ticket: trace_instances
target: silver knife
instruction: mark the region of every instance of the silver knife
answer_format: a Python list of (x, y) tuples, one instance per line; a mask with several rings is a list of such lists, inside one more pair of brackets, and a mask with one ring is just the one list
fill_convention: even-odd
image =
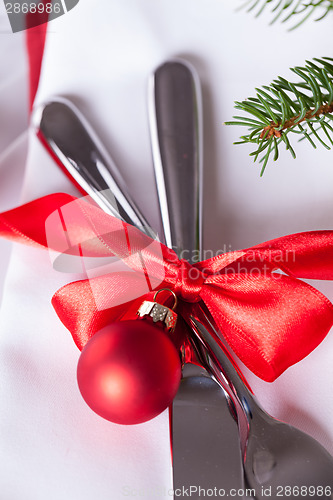
[[(192, 263), (200, 259), (202, 235), (202, 115), (200, 84), (198, 76), (193, 67), (184, 61), (178, 59), (168, 61), (157, 68), (151, 76), (149, 83), (149, 95), (148, 99), (152, 149), (158, 194), (166, 244), (175, 250), (180, 258), (185, 258)], [(201, 487), (203, 491), (224, 491), (228, 493), (244, 489), (244, 482), (240, 442), (234, 406), (221, 387), (209, 377), (206, 371), (196, 364), (185, 364), (180, 389), (173, 403), (172, 410), (172, 441), (174, 490), (187, 491), (192, 487)]]

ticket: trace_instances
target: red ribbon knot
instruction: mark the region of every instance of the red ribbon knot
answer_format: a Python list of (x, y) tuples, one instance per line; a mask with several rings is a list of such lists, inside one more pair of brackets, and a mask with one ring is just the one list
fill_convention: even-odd
[(205, 279), (204, 274), (197, 268), (192, 265), (186, 260), (182, 259), (179, 266), (177, 280), (174, 288), (174, 292), (184, 300), (188, 302), (193, 303), (197, 302), (201, 300), (200, 295)]

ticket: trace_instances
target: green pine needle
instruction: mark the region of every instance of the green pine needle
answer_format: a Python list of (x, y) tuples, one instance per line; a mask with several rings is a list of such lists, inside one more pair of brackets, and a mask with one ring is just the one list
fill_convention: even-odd
[(294, 83), (287, 81), (284, 77), (279, 77), (268, 86), (256, 89), (256, 97), (251, 97), (246, 100), (235, 102), (235, 108), (246, 114), (233, 116), (233, 121), (226, 122), (226, 125), (242, 126), (248, 128), (248, 133), (240, 137), (241, 141), (236, 142), (235, 144), (251, 143), (255, 145), (255, 150), (249, 154), (262, 163), (261, 175), (262, 175), (271, 156), (275, 162), (278, 158), (280, 146), (285, 146), (294, 159), (296, 155), (290, 141), (291, 136), (296, 134), (300, 140), (306, 139), (315, 149), (318, 143), (330, 150), (333, 145), (333, 58), (324, 57), (320, 59), (316, 58), (312, 61), (306, 61), (305, 67), (295, 67), (290, 70), (300, 79)]
[(292, 19), (296, 21), (290, 30), (297, 28), (305, 21), (313, 15), (316, 16), (314, 21), (318, 21), (329, 15), (327, 14), (333, 10), (333, 0), (246, 0), (239, 8), (239, 10), (247, 8), (247, 12), (255, 12), (255, 16), (257, 17), (264, 11), (269, 9), (272, 13), (272, 19), (270, 24), (272, 24), (279, 20), (284, 23)]

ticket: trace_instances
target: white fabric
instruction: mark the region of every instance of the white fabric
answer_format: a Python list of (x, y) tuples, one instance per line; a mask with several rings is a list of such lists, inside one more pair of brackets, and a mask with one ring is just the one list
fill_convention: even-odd
[[(233, 102), (251, 95), (255, 87), (268, 83), (279, 74), (290, 78), (289, 67), (303, 64), (306, 59), (328, 55), (328, 34), (332, 29), (332, 17), (316, 24), (310, 21), (298, 30), (288, 33), (283, 25), (268, 26), (268, 15), (255, 19), (253, 15), (235, 11), (236, 2), (221, 0), (145, 0), (89, 2), (82, 0), (71, 12), (50, 23), (37, 103), (58, 95), (71, 97), (91, 122), (124, 175), (130, 191), (153, 226), (160, 228), (152, 168), (147, 115), (147, 77), (155, 67), (169, 57), (183, 56), (196, 66), (203, 84), (205, 164), (204, 247), (209, 250), (242, 248), (288, 233), (333, 227), (333, 182), (332, 153), (320, 147), (315, 152), (307, 142), (296, 146), (297, 161), (283, 151), (278, 163), (269, 165), (263, 179), (259, 178), (260, 165), (252, 165), (248, 146), (233, 146), (242, 130), (222, 125), (234, 115)], [(53, 270), (47, 252), (16, 245), (8, 266), (9, 244), (1, 242), (1, 261), (7, 277), (2, 279), (3, 295), (0, 318), (0, 489), (3, 500), (118, 500), (135, 495), (140, 498), (167, 498), (172, 485), (168, 412), (145, 424), (129, 427), (113, 425), (93, 414), (81, 399), (76, 385), (75, 374), (79, 352), (55, 314), (50, 303), (52, 295), (60, 286), (81, 276), (62, 274)], [(29, 136), (29, 152), (26, 157), (24, 133), (27, 127), (26, 66), (22, 34), (12, 35), (1, 3), (1, 21), (0, 142), (0, 197), (1, 211), (17, 205), (24, 168), (24, 186), (20, 201), (24, 202), (56, 191), (77, 192), (44, 150), (31, 129)], [(268, 412), (308, 432), (333, 453), (333, 337), (329, 334), (324, 342), (305, 360), (290, 369), (271, 385), (263, 382), (245, 369), (245, 374), (261, 403)], [(315, 283), (329, 298), (333, 300), (333, 286), (328, 283)]]

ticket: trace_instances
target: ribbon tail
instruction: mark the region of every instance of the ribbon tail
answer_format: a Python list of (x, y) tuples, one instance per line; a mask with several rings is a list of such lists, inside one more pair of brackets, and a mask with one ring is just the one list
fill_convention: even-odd
[(48, 247), (45, 229), (45, 225), (46, 221), (50, 215), (65, 205), (72, 202), (76, 198), (64, 193), (57, 193), (39, 199), (0, 214), (0, 236), (10, 240), (25, 244), (37, 246)]

